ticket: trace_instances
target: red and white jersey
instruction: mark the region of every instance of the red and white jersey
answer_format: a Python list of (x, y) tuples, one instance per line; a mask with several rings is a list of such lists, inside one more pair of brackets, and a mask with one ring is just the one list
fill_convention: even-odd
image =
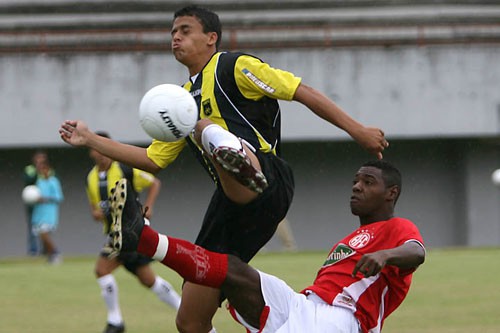
[(362, 226), (336, 244), (330, 252), (324, 264), (320, 269), (312, 286), (305, 288), (302, 292), (306, 294), (310, 291), (314, 292), (327, 303), (351, 309), (359, 321), (363, 332), (380, 332), (384, 319), (399, 306), (406, 296), (410, 286), (413, 273), (415, 269), (403, 269), (387, 264), (380, 273), (374, 276), (366, 278), (359, 272), (355, 277), (351, 275), (357, 262), (364, 254), (397, 247), (409, 241), (415, 241), (423, 245), (423, 241), (418, 229), (411, 221), (397, 217), (385, 221), (381, 221)]

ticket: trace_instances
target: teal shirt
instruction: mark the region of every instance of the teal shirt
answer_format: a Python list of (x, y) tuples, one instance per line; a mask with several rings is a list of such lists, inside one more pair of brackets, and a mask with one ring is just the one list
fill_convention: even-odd
[(48, 202), (38, 203), (33, 206), (32, 224), (35, 225), (44, 224), (48, 224), (55, 227), (58, 223), (59, 219), (59, 206), (64, 198), (60, 182), (54, 175), (46, 179), (38, 177), (36, 184), (40, 190), (43, 198), (50, 200)]

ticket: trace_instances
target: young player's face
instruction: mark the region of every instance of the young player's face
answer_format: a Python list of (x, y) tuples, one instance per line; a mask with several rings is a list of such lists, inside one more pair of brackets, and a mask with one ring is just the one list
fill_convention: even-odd
[(48, 178), (48, 177), (50, 173), (50, 165), (49, 167), (48, 163), (42, 162), (38, 164), (37, 165), (37, 170), (39, 174), (46, 178)]
[(382, 171), (380, 169), (373, 167), (361, 167), (354, 177), (350, 202), (351, 211), (354, 215), (362, 217), (366, 216), (375, 215), (385, 207), (387, 203), (387, 196), (388, 190), (385, 185), (382, 175)]
[(35, 167), (43, 163), (48, 163), (48, 158), (46, 154), (44, 153), (36, 153), (33, 157), (33, 163), (35, 166)]
[(202, 25), (195, 16), (182, 16), (176, 18), (173, 23), (171, 34), (172, 39), (171, 43), (172, 51), (176, 59), (181, 63), (188, 66), (200, 59), (205, 59), (207, 52), (213, 52), (217, 34), (213, 32), (204, 33)]

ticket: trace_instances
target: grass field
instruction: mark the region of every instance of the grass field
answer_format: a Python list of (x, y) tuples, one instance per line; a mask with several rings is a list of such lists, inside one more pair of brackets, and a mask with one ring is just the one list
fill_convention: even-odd
[[(500, 272), (500, 248), (464, 249), (429, 250), (426, 262), (417, 272), (409, 295), (403, 304), (386, 322), (384, 333), (412, 333), (416, 332), (463, 333), (470, 332), (491, 333), (500, 331), (500, 290), (498, 283)], [(105, 307), (93, 274), (94, 258), (84, 257), (66, 258), (61, 266), (49, 266), (40, 258), (0, 260), (0, 333), (81, 333), (102, 332), (106, 319)], [(128, 333), (165, 333), (176, 332), (174, 322), (175, 312), (159, 301), (154, 294), (141, 287), (132, 276), (121, 268), (115, 273), (120, 289), (120, 301)], [(281, 277), (297, 290), (311, 283), (317, 269), (324, 259), (325, 252), (306, 252), (293, 254), (275, 253), (259, 254), (253, 261), (254, 266)], [(214, 321), (219, 333), (244, 332), (242, 328), (235, 324), (225, 310), (221, 308)], [(180, 291), (181, 279), (174, 272), (159, 264), (154, 264), (155, 270), (173, 284), (176, 289)]]

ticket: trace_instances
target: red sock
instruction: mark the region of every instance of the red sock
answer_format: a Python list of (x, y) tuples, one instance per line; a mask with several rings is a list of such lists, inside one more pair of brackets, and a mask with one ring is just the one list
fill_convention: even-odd
[(145, 225), (141, 234), (138, 246), (137, 251), (138, 252), (152, 258), (156, 252), (159, 242), (159, 234), (149, 226)]
[[(171, 268), (188, 281), (207, 286), (217, 288), (224, 282), (227, 272), (228, 260), (226, 254), (222, 254), (209, 251), (201, 247), (184, 240), (166, 236), (158, 233), (149, 226), (144, 226), (140, 239), (137, 251), (145, 255), (156, 259), (160, 261), (165, 265)], [(165, 237), (168, 239), (168, 249), (165, 256), (162, 247), (166, 245)]]

